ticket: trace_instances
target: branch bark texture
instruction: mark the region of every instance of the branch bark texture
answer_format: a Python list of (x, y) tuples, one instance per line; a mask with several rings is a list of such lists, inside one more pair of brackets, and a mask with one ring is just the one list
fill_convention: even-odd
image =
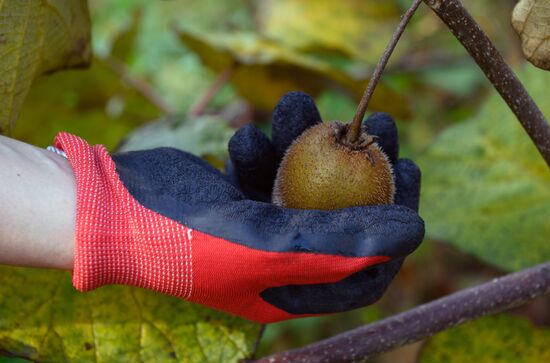
[(469, 288), (380, 321), (301, 348), (276, 354), (256, 361), (263, 363), (296, 362), (356, 362), (407, 344), (418, 341), (444, 330), (482, 316), (498, 313), (521, 305), (537, 297), (550, 293), (550, 261), (532, 268), (504, 276), (474, 287)]
[(459, 0), (423, 0), (439, 17), (443, 21), (472, 57), (514, 113), (548, 165), (550, 167), (550, 126), (544, 115), (488, 37), (464, 7)]

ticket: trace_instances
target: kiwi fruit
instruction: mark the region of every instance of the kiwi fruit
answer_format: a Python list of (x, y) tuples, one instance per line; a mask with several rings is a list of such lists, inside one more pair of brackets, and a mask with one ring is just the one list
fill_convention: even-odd
[(368, 134), (364, 128), (352, 142), (346, 136), (349, 130), (349, 124), (339, 122), (319, 123), (307, 129), (288, 148), (280, 164), (275, 181), (272, 198), (274, 204), (288, 208), (328, 210), (356, 206), (383, 204), (393, 204), (395, 191), (393, 172), (387, 156), (376, 143), (376, 137)]

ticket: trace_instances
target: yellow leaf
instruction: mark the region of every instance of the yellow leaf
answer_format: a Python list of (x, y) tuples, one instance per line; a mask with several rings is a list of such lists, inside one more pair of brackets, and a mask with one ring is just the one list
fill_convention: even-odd
[[(269, 39), (249, 33), (216, 34), (200, 33), (189, 30), (180, 30), (179, 35), (181, 40), (194, 52), (198, 55), (207, 67), (218, 74), (236, 63), (235, 70), (232, 76), (231, 81), (240, 95), (246, 99), (259, 109), (268, 110), (272, 109), (282, 95), (289, 91), (300, 90), (315, 96), (328, 88), (338, 88), (345, 91), (357, 99), (362, 93), (368, 81), (364, 79), (357, 79), (346, 72), (324, 61), (300, 52)], [(409, 117), (409, 110), (407, 101), (401, 96), (382, 83), (378, 85), (376, 92), (371, 102), (372, 110), (392, 112), (397, 117)]]
[(251, 355), (260, 325), (175, 298), (146, 290), (127, 286), (106, 286), (88, 293), (79, 293), (71, 286), (71, 273), (62, 271), (14, 268), (0, 266), (0, 352), (22, 358), (44, 363), (71, 362), (79, 363), (116, 362), (221, 362), (236, 363)]
[(24, 99), (27, 94), (34, 79), (39, 75), (45, 72), (51, 72), (62, 68), (87, 66), (91, 57), (90, 42), (90, 21), (86, 0), (32, 0), (18, 1), (8, 0), (0, 2), (0, 129), (12, 127), (17, 118)]
[(342, 52), (352, 58), (365, 61), (370, 64), (376, 63), (384, 49), (400, 14), (400, 9), (395, 1), (363, 0), (346, 0), (342, 1), (324, 0), (269, 0), (261, 2), (259, 10), (259, 18), (262, 32), (267, 36), (281, 41), (295, 48), (305, 50), (324, 49)]
[(513, 11), (512, 20), (513, 27), (521, 38), (523, 52), (527, 59), (536, 66), (546, 70), (550, 70), (550, 0), (520, 0)]

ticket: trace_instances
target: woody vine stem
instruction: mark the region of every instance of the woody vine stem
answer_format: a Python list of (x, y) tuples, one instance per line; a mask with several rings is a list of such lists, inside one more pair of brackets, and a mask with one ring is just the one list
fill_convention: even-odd
[(493, 314), (519, 306), (537, 297), (550, 293), (550, 262), (528, 269), (504, 276), (481, 285), (466, 289), (385, 319), (301, 348), (280, 353), (258, 360), (257, 363), (306, 362), (329, 362), (339, 363), (363, 361), (378, 354), (425, 338), (444, 330), (482, 316)]
[[(439, 332), (479, 317), (497, 313), (518, 306), (536, 298), (550, 293), (550, 261), (453, 294), (420, 306), (405, 312), (313, 344), (305, 347), (280, 353), (261, 359), (256, 362), (352, 362), (364, 360), (372, 356), (428, 337)], [(439, 16), (476, 62), (516, 116), (546, 162), (550, 167), (550, 125), (541, 111), (495, 47), (477, 23), (463, 6), (459, 0), (422, 0)], [(403, 18), (376, 69), (354, 119), (359, 127), (377, 82), (403, 30), (418, 6), (420, 1), (416, 0)]]
[(463, 6), (459, 0), (423, 0), (439, 17), (447, 26), (472, 57), (513, 112), (537, 148), (537, 149), (550, 168), (550, 126), (544, 115), (505, 61), (497, 49), (478, 24)]

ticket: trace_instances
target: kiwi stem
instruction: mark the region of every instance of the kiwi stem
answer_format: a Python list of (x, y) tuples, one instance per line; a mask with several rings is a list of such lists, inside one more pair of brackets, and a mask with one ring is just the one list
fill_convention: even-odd
[(221, 89), (224, 85), (228, 83), (233, 75), (238, 65), (234, 62), (221, 72), (215, 80), (213, 84), (209, 87), (189, 113), (189, 117), (198, 117), (203, 115), (208, 105)]
[(422, 1), (423, 0), (415, 0), (407, 11), (401, 18), (401, 20), (394, 32), (391, 39), (377, 65), (370, 79), (367, 87), (359, 104), (355, 115), (347, 133), (346, 138), (347, 142), (351, 144), (356, 143), (361, 133), (361, 125), (371, 98), (387, 64), (406, 27)]

